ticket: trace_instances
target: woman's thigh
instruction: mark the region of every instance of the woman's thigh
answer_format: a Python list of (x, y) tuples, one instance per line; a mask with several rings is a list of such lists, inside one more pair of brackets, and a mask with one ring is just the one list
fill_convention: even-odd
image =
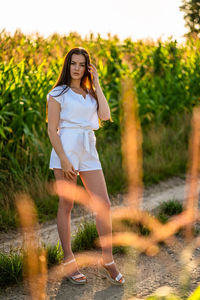
[[(73, 179), (70, 180), (66, 178), (65, 174), (62, 169), (58, 169), (54, 168), (54, 174), (56, 181), (57, 185), (58, 183), (58, 181), (62, 180), (62, 184), (63, 185), (58, 187), (58, 193), (59, 195), (59, 190), (62, 194), (62, 189), (66, 188), (65, 187), (65, 183), (64, 185), (63, 183), (67, 182), (77, 184), (77, 175), (74, 176)], [(73, 202), (69, 201), (60, 195), (57, 196), (59, 196), (59, 206), (65, 206), (65, 208), (72, 209), (73, 205)], [(67, 185), (66, 183), (66, 187), (67, 189)]]
[(76, 183), (77, 181), (77, 175), (75, 176), (74, 177), (72, 180), (69, 180), (67, 179), (63, 170), (58, 168), (54, 168), (53, 171), (54, 169), (54, 175), (57, 181), (58, 180), (63, 180)]
[(103, 172), (103, 170), (93, 170), (89, 171), (79, 171), (80, 177), (83, 183), (86, 190), (91, 197), (94, 195), (96, 195), (101, 198), (104, 203), (109, 206), (111, 205), (107, 190), (107, 188)]

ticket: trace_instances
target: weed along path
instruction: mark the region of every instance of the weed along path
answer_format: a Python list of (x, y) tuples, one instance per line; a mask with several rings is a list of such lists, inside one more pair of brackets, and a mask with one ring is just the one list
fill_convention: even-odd
[[(114, 253), (114, 258), (121, 273), (125, 276), (126, 282), (123, 287), (114, 286), (104, 279), (98, 274), (96, 265), (80, 269), (88, 277), (88, 284), (81, 286), (77, 286), (64, 279), (58, 282), (54, 282), (49, 279), (47, 286), (47, 299), (74, 300), (78, 299), (85, 300), (95, 299), (96, 300), (107, 300), (121, 299), (125, 300), (129, 299), (144, 298), (149, 295), (157, 289), (164, 286), (168, 286), (173, 289), (179, 291), (180, 287), (181, 274), (186, 274), (183, 264), (180, 263), (180, 254), (186, 247), (186, 241), (178, 234), (169, 245), (165, 244), (161, 245), (158, 254), (154, 256), (149, 256), (136, 250), (131, 248), (127, 254)], [(141, 207), (143, 210), (154, 211), (163, 202), (173, 200), (183, 201), (185, 192), (185, 180), (178, 178), (173, 178), (146, 189)], [(189, 279), (189, 290), (192, 291), (197, 287), (200, 281), (200, 268), (196, 261), (200, 256), (200, 248), (197, 248), (193, 253), (189, 259), (191, 265)], [(21, 284), (8, 287), (0, 291), (0, 299), (28, 299), (28, 292), (24, 284)], [(55, 222), (45, 224), (39, 228), (41, 240), (47, 244), (55, 245), (59, 239)], [(19, 233), (14, 239), (14, 233), (8, 234), (8, 236), (1, 234), (1, 238), (0, 251), (9, 251), (10, 247), (14, 248), (20, 246), (22, 242)], [(95, 217), (84, 210), (77, 211), (72, 216), (71, 229), (72, 227), (72, 235), (75, 233), (77, 226), (84, 218), (92, 219)], [(111, 198), (112, 207), (113, 211), (117, 207), (126, 205), (126, 200), (124, 196), (119, 194), (115, 198)], [(87, 253), (97, 257), (101, 255), (100, 250), (87, 251)], [(75, 257), (80, 254), (75, 253)]]

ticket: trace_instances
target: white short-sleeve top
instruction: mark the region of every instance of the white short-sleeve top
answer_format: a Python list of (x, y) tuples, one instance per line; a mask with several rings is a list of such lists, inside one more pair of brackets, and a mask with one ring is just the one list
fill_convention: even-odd
[(99, 124), (97, 110), (97, 103), (95, 99), (87, 92), (85, 100), (82, 95), (75, 92), (70, 88), (58, 97), (54, 97), (61, 93), (66, 86), (67, 85), (60, 85), (51, 90), (47, 95), (47, 101), (49, 100), (49, 96), (52, 96), (61, 106), (59, 126), (58, 129), (65, 127), (88, 127), (96, 131), (99, 127)]

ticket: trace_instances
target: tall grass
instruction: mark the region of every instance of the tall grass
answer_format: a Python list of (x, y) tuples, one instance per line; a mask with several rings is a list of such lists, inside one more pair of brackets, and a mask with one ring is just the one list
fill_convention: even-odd
[(144, 127), (143, 140), (144, 166), (144, 182), (147, 184), (157, 183), (161, 180), (163, 180), (171, 176), (179, 175), (185, 173), (188, 159), (188, 143), (190, 131), (190, 121), (191, 117), (190, 114), (184, 114), (171, 117), (168, 125), (160, 124), (153, 124), (145, 128)]

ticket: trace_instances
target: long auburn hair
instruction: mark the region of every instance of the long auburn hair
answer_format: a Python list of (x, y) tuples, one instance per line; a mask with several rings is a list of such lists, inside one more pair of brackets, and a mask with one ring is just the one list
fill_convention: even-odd
[[(80, 54), (84, 55), (85, 59), (85, 72), (81, 80), (80, 85), (83, 89), (84, 91), (89, 93), (96, 100), (97, 104), (97, 111), (99, 107), (99, 105), (97, 95), (94, 89), (94, 86), (92, 78), (90, 73), (88, 70), (88, 66), (90, 63), (90, 58), (88, 53), (85, 48), (79, 47), (75, 47), (70, 50), (65, 56), (63, 66), (61, 71), (56, 82), (50, 91), (54, 89), (55, 87), (63, 85), (67, 86), (57, 95), (53, 97), (57, 97), (67, 92), (70, 86), (71, 82), (70, 68), (72, 56), (74, 54)], [(48, 104), (46, 101), (46, 122), (48, 122)], [(99, 124), (101, 127), (101, 122), (99, 118)]]

